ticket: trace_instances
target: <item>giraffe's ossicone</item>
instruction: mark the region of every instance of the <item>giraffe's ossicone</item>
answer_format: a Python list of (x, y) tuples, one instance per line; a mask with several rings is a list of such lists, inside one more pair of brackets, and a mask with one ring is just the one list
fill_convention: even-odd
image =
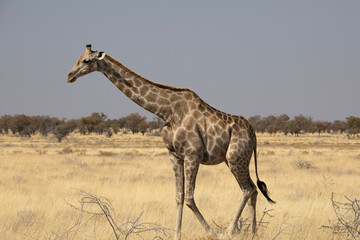
[(177, 216), (175, 232), (175, 239), (180, 239), (183, 208), (184, 203), (192, 210), (200, 222), (209, 233), (213, 234), (209, 225), (200, 212), (195, 203), (194, 194), (196, 177), (200, 164), (213, 165), (225, 162), (236, 179), (244, 194), (237, 211), (228, 229), (228, 235), (231, 236), (236, 233), (238, 220), (248, 200), (252, 219), (252, 231), (256, 232), (256, 207), (257, 189), (250, 177), (249, 166), (251, 157), (254, 152), (255, 167), (258, 187), (269, 202), (275, 203), (269, 196), (265, 183), (259, 180), (257, 168), (256, 148), (257, 144), (255, 132), (247, 120), (240, 116), (230, 115), (217, 110), (206, 103), (194, 92), (185, 88), (177, 88), (153, 82), (139, 75), (112, 58), (104, 52), (91, 51), (91, 45), (87, 45), (85, 53), (80, 56), (68, 75), (67, 82), (74, 82), (80, 77), (95, 71), (102, 72), (119, 90), (136, 103), (164, 120), (166, 124), (161, 133), (163, 140), (167, 147), (175, 175), (176, 185)]

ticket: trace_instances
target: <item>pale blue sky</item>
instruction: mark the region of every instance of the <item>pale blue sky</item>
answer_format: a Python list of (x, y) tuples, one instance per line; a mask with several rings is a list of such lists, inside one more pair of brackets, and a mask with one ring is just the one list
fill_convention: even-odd
[(0, 48), (2, 55), (0, 59), (0, 115), (7, 114), (47, 115), (59, 117), (76, 118), (89, 115), (93, 112), (103, 112), (111, 118), (119, 118), (135, 111), (152, 118), (150, 114), (128, 99), (100, 73), (95, 73), (79, 79), (75, 84), (68, 84), (65, 77), (89, 42), (93, 45), (93, 49), (105, 51), (111, 56), (141, 75), (151, 80), (173, 86), (190, 88), (215, 108), (233, 114), (242, 115), (247, 118), (254, 115), (278, 115), (285, 113), (292, 117), (299, 114), (310, 116), (317, 120), (344, 120), (348, 115), (360, 115), (360, 13), (360, 1), (206, 1), (54, 1), (0, 0)]

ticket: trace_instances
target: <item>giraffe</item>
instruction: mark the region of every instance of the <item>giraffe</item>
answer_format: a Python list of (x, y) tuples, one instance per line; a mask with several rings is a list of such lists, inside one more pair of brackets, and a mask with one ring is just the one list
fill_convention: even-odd
[(121, 91), (130, 99), (145, 109), (153, 113), (165, 121), (165, 125), (161, 132), (162, 138), (168, 150), (175, 177), (177, 213), (174, 239), (180, 239), (183, 209), (184, 203), (190, 208), (210, 236), (214, 234), (195, 203), (194, 194), (196, 178), (200, 164), (209, 165), (214, 165), (225, 162), (238, 183), (243, 193), (243, 197), (237, 210), (227, 230), (229, 238), (237, 233), (237, 223), (247, 202), (249, 206), (252, 222), (252, 232), (256, 233), (256, 203), (258, 192), (256, 186), (250, 178), (249, 167), (251, 157), (254, 152), (255, 170), (258, 188), (270, 203), (276, 203), (269, 197), (266, 184), (259, 180), (257, 169), (256, 136), (253, 129), (246, 119), (241, 116), (230, 115), (217, 110), (206, 103), (192, 90), (185, 88), (177, 88), (153, 82), (139, 75), (112, 58), (104, 52), (92, 51), (90, 43), (86, 48), (85, 53), (80, 56), (68, 75), (67, 82), (74, 82), (78, 78), (95, 71), (101, 72)]

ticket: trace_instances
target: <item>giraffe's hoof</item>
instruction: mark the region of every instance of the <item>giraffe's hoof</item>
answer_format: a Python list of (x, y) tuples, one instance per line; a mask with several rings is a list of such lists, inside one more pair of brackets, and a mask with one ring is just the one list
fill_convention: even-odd
[(207, 231), (207, 235), (209, 239), (217, 239), (217, 234), (215, 232), (210, 229)]
[(239, 225), (234, 225), (236, 226), (230, 226), (227, 231), (227, 235), (229, 239), (233, 239), (231, 238), (237, 235), (240, 234), (240, 230), (241, 231), (239, 227), (237, 226)]
[(181, 235), (179, 234), (175, 234), (174, 239), (175, 240), (181, 240)]

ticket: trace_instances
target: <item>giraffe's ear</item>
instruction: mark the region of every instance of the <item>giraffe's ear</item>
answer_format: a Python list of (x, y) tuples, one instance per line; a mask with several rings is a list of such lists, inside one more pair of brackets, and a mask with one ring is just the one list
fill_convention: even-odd
[(100, 60), (101, 60), (105, 57), (106, 53), (104, 52), (99, 52), (97, 56), (97, 59)]

